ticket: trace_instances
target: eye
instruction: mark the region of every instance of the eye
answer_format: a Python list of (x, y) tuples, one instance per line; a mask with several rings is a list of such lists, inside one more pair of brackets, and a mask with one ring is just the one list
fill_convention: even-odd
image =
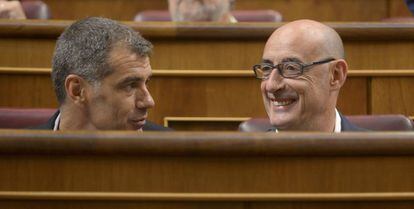
[(287, 63), (282, 63), (282, 72), (284, 77), (289, 77), (287, 78), (294, 77), (298, 76), (302, 74), (302, 70), (301, 64), (294, 62), (285, 62)]
[(269, 65), (265, 64), (267, 65), (263, 65), (262, 63), (261, 68), (261, 70), (264, 76), (265, 75), (270, 75), (273, 69), (273, 66)]
[(136, 82), (134, 82), (126, 84), (123, 88), (126, 92), (130, 92), (134, 90), (135, 88), (136, 90), (137, 84)]
[(295, 73), (300, 71), (300, 65), (296, 63), (284, 63), (283, 66), (283, 70), (287, 73)]

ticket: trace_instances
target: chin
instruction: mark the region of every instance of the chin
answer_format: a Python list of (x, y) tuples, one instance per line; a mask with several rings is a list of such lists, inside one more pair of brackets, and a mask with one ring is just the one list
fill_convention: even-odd
[(285, 130), (289, 129), (289, 125), (285, 123), (277, 121), (272, 121), (271, 119), (271, 124), (275, 127), (277, 128), (275, 129), (281, 130)]
[(282, 117), (275, 117), (270, 116), (270, 123), (279, 130), (291, 130), (292, 128), (292, 124), (293, 124), (292, 120), (289, 119), (285, 117), (281, 118)]

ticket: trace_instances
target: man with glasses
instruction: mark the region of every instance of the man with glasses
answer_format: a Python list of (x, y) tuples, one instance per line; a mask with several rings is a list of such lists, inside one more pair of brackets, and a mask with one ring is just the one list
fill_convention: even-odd
[(299, 20), (287, 24), (277, 29), (271, 36), (266, 43), (261, 63), (253, 67), (256, 77), (261, 80), (261, 90), (265, 107), (271, 123), (275, 127), (275, 131), (313, 131), (330, 132), (353, 131), (362, 131), (362, 129), (353, 125), (337, 111), (336, 106), (339, 91), (346, 79), (348, 67), (347, 63), (344, 59), (344, 50), (342, 41), (338, 34), (331, 28), (318, 22), (310, 20)]

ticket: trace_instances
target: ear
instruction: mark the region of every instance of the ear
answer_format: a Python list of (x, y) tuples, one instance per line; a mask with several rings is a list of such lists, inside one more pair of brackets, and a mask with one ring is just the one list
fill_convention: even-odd
[(330, 82), (331, 90), (338, 90), (342, 87), (345, 82), (347, 76), (348, 66), (345, 60), (341, 59), (333, 61), (335, 62), (331, 69)]
[(67, 99), (71, 101), (75, 104), (83, 104), (86, 100), (86, 83), (84, 79), (77, 75), (71, 74), (66, 77), (65, 82), (65, 90), (67, 95)]

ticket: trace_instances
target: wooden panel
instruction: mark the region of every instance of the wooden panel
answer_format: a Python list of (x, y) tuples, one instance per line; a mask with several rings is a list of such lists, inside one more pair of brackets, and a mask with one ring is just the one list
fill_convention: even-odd
[(394, 208), (411, 208), (413, 200), (413, 193), (368, 193), (316, 194), (229, 194), (217, 193), (205, 194), (161, 193), (119, 193), (97, 192), (69, 192), (65, 193), (59, 192), (0, 192), (0, 199), (7, 199), (4, 201), (0, 202), (0, 206), (7, 208), (79, 208), (83, 207), (92, 208), (153, 208), (157, 209), (162, 208), (225, 208), (264, 208), (306, 208), (311, 209), (318, 208), (350, 208), (350, 207), (383, 209)]
[(253, 65), (261, 61), (264, 46), (266, 41), (250, 40), (191, 40), (185, 39), (187, 40), (153, 40), (154, 48), (154, 54), (151, 59), (152, 67), (160, 69), (237, 69), (250, 70)]
[(138, 12), (143, 10), (164, 9), (168, 8), (167, 0), (153, 0), (149, 1), (139, 0), (58, 0), (60, 1), (52, 0), (44, 0), (44, 2), (48, 4), (52, 12), (52, 19), (78, 19), (90, 16), (101, 16), (110, 18), (118, 20), (132, 20)]
[(414, 105), (414, 85), (413, 78), (402, 77), (398, 78), (377, 78), (373, 79), (372, 84), (372, 114), (393, 113), (397, 114), (402, 113), (406, 115), (413, 116), (414, 114), (413, 103)]
[(236, 0), (236, 9), (273, 9), (282, 13), (284, 21), (290, 21), (298, 19), (311, 19), (321, 21), (378, 21), (387, 16), (387, 0), (257, 0), (253, 1), (249, 0)]
[[(311, 194), (326, 193), (374, 193), (413, 192), (414, 182), (412, 175), (414, 171), (414, 133), (350, 133), (346, 134), (314, 133), (274, 134), (262, 133), (258, 134), (232, 132), (224, 133), (212, 132), (208, 133), (200, 132), (147, 133), (139, 134), (132, 132), (68, 132), (0, 130), (0, 170), (0, 191), (89, 192), (177, 193), (307, 193)], [(319, 195), (319, 200), (329, 200), (328, 196), (322, 199)], [(290, 199), (285, 196), (285, 201)], [(318, 200), (317, 195), (313, 200)]]
[(250, 208), (261, 209), (280, 208), (313, 209), (343, 209), (353, 207), (368, 209), (383, 209), (390, 208), (405, 209), (412, 208), (414, 201), (414, 180), (412, 176), (414, 169), (414, 133), (344, 133), (340, 134), (316, 133), (282, 133), (278, 134), (258, 133), (254, 134), (231, 132), (226, 133), (180, 132), (164, 133), (108, 132), (65, 132), (6, 130), (0, 130), (0, 207), (13, 209), (28, 208), (119, 208), (123, 209), (142, 208), (149, 209), (174, 208), (217, 208), (240, 209)]
[(249, 119), (248, 117), (241, 118), (227, 117), (164, 117), (164, 126), (169, 127), (175, 130), (192, 131), (237, 131), (240, 123)]
[(173, 202), (167, 202), (163, 201), (154, 203), (150, 202), (141, 202), (137, 203), (129, 201), (116, 202), (106, 201), (37, 201), (5, 201), (4, 204), (0, 204), (1, 207), (13, 209), (25, 209), (29, 208), (34, 209), (53, 209), (57, 208), (64, 209), (86, 208), (91, 209), (111, 209), (115, 208), (120, 209), (166, 209), (164, 208), (173, 209), (210, 209), (214, 208), (221, 209), (243, 209), (247, 208), (256, 209), (347, 209), (351, 208), (368, 209), (387, 209), (391, 208), (396, 209), (412, 209), (413, 203), (409, 201), (398, 201), (362, 202), (339, 202), (331, 203), (333, 202), (303, 203), (298, 202), (290, 203), (269, 202), (261, 203), (251, 203), (247, 201), (239, 202), (204, 202), (188, 202), (184, 203), (175, 201)]
[(76, 209), (80, 208), (97, 209), (167, 209), (215, 209), (213, 208), (222, 209), (244, 209), (246, 205), (250, 205), (249, 203), (235, 202), (214, 202), (202, 201), (198, 202), (194, 201), (183, 202), (177, 201), (139, 201), (137, 202), (128, 200), (126, 201), (119, 201), (97, 200), (86, 201), (72, 200), (61, 201), (57, 200), (45, 200), (39, 201), (31, 200), (29, 201), (16, 200), (12, 201), (0, 201), (0, 207), (4, 208), (13, 209), (25, 209), (29, 208), (34, 209)]
[(42, 74), (34, 75), (30, 74), (26, 75), (22, 74), (17, 75), (9, 74), (11, 75), (0, 74), (0, 93), (1, 97), (0, 102), (0, 106), (5, 107), (52, 107), (54, 108), (58, 106), (56, 97), (54, 93), (53, 86), (51, 80), (50, 75), (46, 74)]
[(42, 67), (51, 67), (51, 61), (55, 45), (55, 39), (53, 38), (48, 39), (40, 38), (41, 39), (33, 38), (20, 38), (16, 39), (12, 38), (0, 38), (0, 50), (3, 52), (0, 56), (0, 63), (2, 63), (2, 66), (19, 66)]
[(152, 112), (157, 114), (152, 114), (151, 118), (157, 122), (167, 116), (196, 117), (204, 116), (211, 117), (242, 117), (265, 116), (265, 113), (260, 91), (260, 82), (251, 77), (212, 77), (208, 78), (196, 77), (155, 77), (150, 85), (150, 90), (156, 102), (156, 106)]
[(413, 15), (409, 10), (404, 0), (388, 0), (389, 2), (389, 6), (388, 4), (389, 10), (389, 17), (410, 17)]
[[(279, 24), (260, 23), (245, 24), (185, 23), (181, 24), (161, 23), (127, 23), (139, 31), (155, 45), (154, 54), (151, 61), (153, 68), (158, 69), (207, 70), (213, 69), (218, 70), (250, 70), (252, 66), (261, 60), (262, 52), (267, 38)], [(414, 64), (410, 53), (414, 50), (414, 24), (329, 23), (339, 32), (344, 41), (348, 61), (351, 69), (414, 69)], [(20, 67), (50, 67), (56, 38), (70, 22), (66, 21), (0, 21), (0, 48), (2, 52), (0, 59), (1, 66)]]
[(341, 113), (347, 115), (369, 114), (370, 104), (369, 96), (370, 90), (369, 83), (370, 79), (367, 77), (348, 77), (347, 80), (342, 88), (338, 99), (337, 106)]
[(407, 40), (378, 41), (361, 40), (353, 41), (349, 41), (345, 40), (345, 50), (346, 56), (350, 69), (414, 69), (414, 64), (407, 55), (414, 51), (414, 42)]
[[(388, 16), (388, 1), (395, 2), (396, 0), (327, 0), (259, 0), (252, 1), (250, 0), (236, 0), (236, 9), (240, 10), (269, 9), (273, 9), (279, 11), (283, 16), (284, 20), (288, 21), (306, 18), (322, 21), (378, 21)], [(168, 7), (167, 0), (153, 0), (149, 1), (137, 0), (62, 0), (58, 1), (54, 0), (44, 0), (50, 7), (52, 11), (54, 19), (77, 19), (88, 16), (103, 16), (121, 20), (132, 20), (136, 13), (143, 10), (150, 10), (157, 9), (166, 10)], [(394, 4), (391, 4), (393, 11), (395, 11)]]
[[(251, 69), (251, 66), (260, 62), (266, 40), (257, 41), (249, 40), (231, 40), (164, 40), (154, 39), (152, 41), (154, 45), (154, 54), (151, 60), (153, 68), (160, 69), (232, 69), (236, 70), (245, 69)], [(414, 63), (411, 59), (410, 53), (414, 51), (414, 42), (410, 41), (379, 42), (357, 41), (350, 41), (345, 43), (347, 59), (351, 69), (367, 69), (371, 68), (386, 69), (414, 69)], [(2, 38), (0, 41), (0, 48), (4, 53), (0, 57), (0, 62), (3, 66), (20, 67), (50, 67), (55, 43), (55, 39), (14, 39)]]
[[(1, 174), (0, 191), (86, 191), (129, 192), (151, 192), (240, 193), (256, 192), (261, 193), (293, 193), (366, 192), (403, 192), (412, 191), (414, 184), (412, 176), (414, 169), (414, 156), (393, 156), (385, 157), (373, 156), (331, 157), (301, 156), (285, 158), (279, 157), (253, 156), (249, 159), (241, 156), (200, 156), (198, 152), (193, 150), (193, 157), (173, 156), (160, 152), (158, 156), (127, 156), (120, 154), (116, 156), (108, 153), (108, 156), (87, 154), (79, 155), (48, 155), (44, 154), (32, 155), (3, 155), (0, 161)], [(122, 146), (135, 146), (130, 141)], [(165, 146), (174, 146), (174, 143), (165, 143)], [(244, 146), (252, 145), (244, 140)], [(236, 145), (229, 140), (228, 145)], [(310, 134), (307, 139), (314, 139)], [(188, 135), (186, 139), (194, 139)], [(358, 146), (372, 146), (366, 144)], [(107, 147), (110, 151), (114, 149)]]

